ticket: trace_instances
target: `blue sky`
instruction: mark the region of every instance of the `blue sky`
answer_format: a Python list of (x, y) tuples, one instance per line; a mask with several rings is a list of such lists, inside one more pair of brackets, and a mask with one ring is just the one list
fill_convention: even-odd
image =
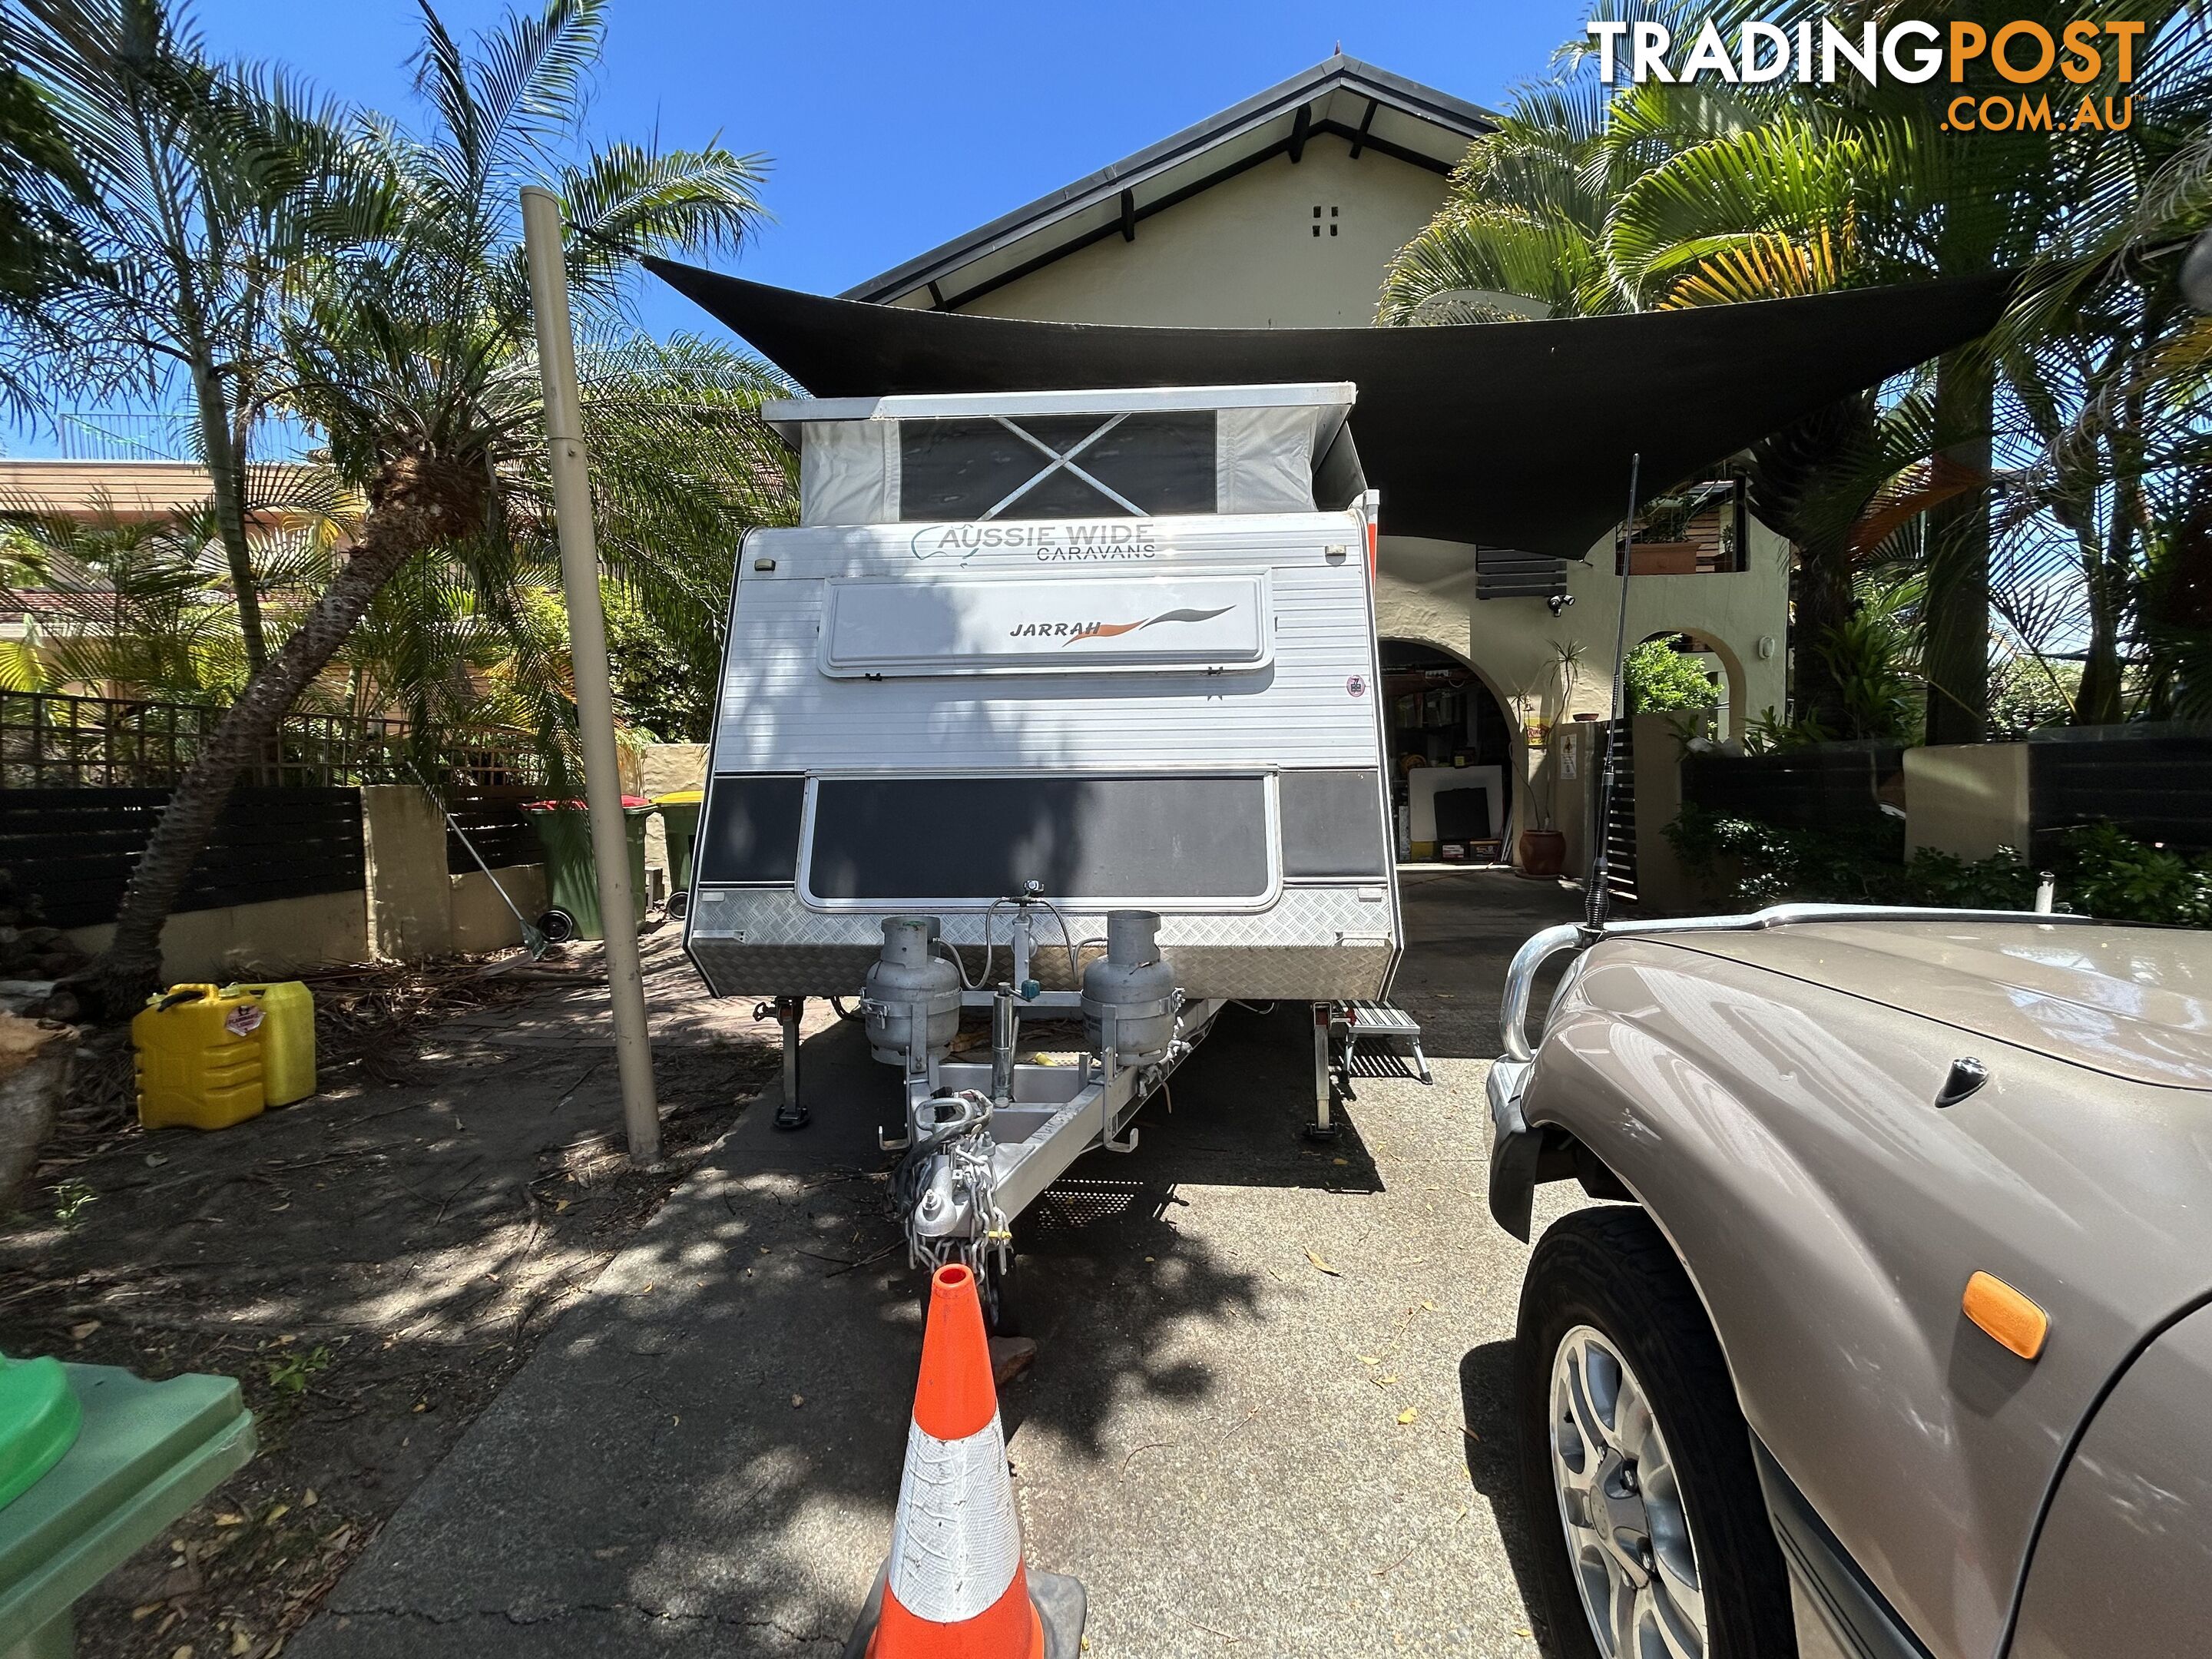
[[(593, 132), (689, 145), (712, 138), (773, 159), (764, 197), (776, 220), (736, 265), (750, 277), (833, 293), (1318, 62), (1336, 48), (1476, 102), (1494, 102), (1513, 81), (1541, 72), (1553, 46), (1579, 31), (1583, 0), (1460, 0), (1459, 3), (1382, 5), (1343, 0), (1272, 0), (1264, 4), (1133, 0), (1114, 5), (1035, 0), (932, 6), (842, 3), (750, 7), (695, 0), (611, 0), (608, 52), (590, 117)], [(400, 113), (410, 98), (404, 64), (419, 33), (416, 9), (399, 0), (297, 5), (279, 0), (199, 0), (196, 15), (216, 51), (286, 60), (339, 94)], [(440, 13), (458, 34), (499, 15), (496, 0), (444, 0)], [(652, 313), (656, 325), (688, 325), (690, 307), (673, 299)]]
[[(1389, 5), (1341, 0), (1127, 0), (1113, 4), (1002, 0), (933, 7), (855, 0), (752, 8), (706, 0), (611, 0), (608, 46), (586, 122), (589, 137), (659, 137), (670, 147), (720, 142), (769, 158), (763, 201), (775, 217), (754, 246), (720, 264), (759, 280), (833, 294), (1319, 62), (1337, 49), (1477, 103), (1497, 103), (1513, 82), (1543, 74), (1553, 47), (1580, 31), (1587, 0), (1482, 0)], [(412, 0), (186, 0), (213, 54), (284, 62), (339, 97), (416, 119), (407, 64), (420, 34)], [(687, 301), (647, 282), (641, 296), (655, 332), (714, 325)], [(456, 36), (484, 27), (502, 13), (501, 0), (441, 0), (440, 13)], [(53, 453), (52, 436), (15, 428), (3, 443), (15, 454)]]

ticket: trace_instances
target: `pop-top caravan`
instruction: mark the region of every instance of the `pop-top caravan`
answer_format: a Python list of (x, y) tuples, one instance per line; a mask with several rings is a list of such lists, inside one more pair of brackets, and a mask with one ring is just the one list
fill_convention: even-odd
[[(858, 995), (872, 1052), (905, 1083), (900, 1201), (916, 1266), (964, 1258), (989, 1287), (1004, 1267), (1007, 1223), (1087, 1149), (1133, 1144), (1128, 1122), (1233, 1000), (1292, 1000), (1315, 1005), (1318, 1128), (1328, 1130), (1330, 1040), (1416, 1040), (1419, 1033), (1382, 1003), (1401, 951), (1371, 583), (1376, 509), (1346, 428), (1355, 388), (1340, 384), (891, 397), (775, 403), (767, 416), (800, 453), (801, 525), (750, 532), (741, 548), (685, 936), (690, 954), (717, 994), (773, 994), (785, 1019), (787, 1124), (805, 1117), (793, 1054), (802, 998)], [(955, 1058), (963, 1011), (989, 1015), (989, 1058)], [(1017, 1052), (1049, 1051), (1058, 1064), (1017, 1063)]]

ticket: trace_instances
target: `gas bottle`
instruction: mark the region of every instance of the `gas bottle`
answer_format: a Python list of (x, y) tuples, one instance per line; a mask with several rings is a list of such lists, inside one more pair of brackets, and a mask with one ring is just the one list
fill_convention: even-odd
[(140, 1122), (148, 1128), (179, 1125), (208, 1130), (228, 1127), (262, 1113), (265, 1104), (262, 1045), (258, 1034), (267, 1016), (259, 999), (238, 986), (221, 988), (210, 984), (185, 984), (153, 998), (131, 1023)]

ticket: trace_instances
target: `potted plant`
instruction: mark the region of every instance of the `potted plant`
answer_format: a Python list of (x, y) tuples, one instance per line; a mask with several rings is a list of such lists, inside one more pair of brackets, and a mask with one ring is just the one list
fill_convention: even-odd
[(1635, 541), (1627, 551), (1631, 574), (1644, 575), (1695, 574), (1699, 544), (1688, 538), (1689, 525), (1697, 512), (1698, 503), (1686, 495), (1662, 495), (1651, 500), (1642, 516)]
[[(1556, 761), (1549, 761), (1528, 792), (1532, 823), (1522, 830), (1516, 843), (1515, 862), (1518, 872), (1531, 878), (1553, 878), (1564, 872), (1566, 839), (1555, 823)], [(1587, 647), (1582, 641), (1553, 641), (1550, 673), (1556, 677), (1556, 708), (1561, 719), (1569, 715), (1580, 678), (1580, 663)], [(1523, 721), (1528, 747), (1534, 751), (1547, 748), (1554, 721), (1539, 718)], [(1524, 690), (1519, 697), (1523, 705), (1540, 704), (1540, 697), (1529, 697)]]

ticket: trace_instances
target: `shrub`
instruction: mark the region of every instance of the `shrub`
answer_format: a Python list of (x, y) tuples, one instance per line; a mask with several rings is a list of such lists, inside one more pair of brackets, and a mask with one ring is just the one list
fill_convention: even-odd
[[(2031, 908), (2038, 875), (2017, 851), (2003, 848), (1989, 858), (1972, 861), (1926, 848), (1905, 860), (1901, 821), (1843, 830), (1799, 830), (1708, 811), (1687, 804), (1665, 834), (1686, 864), (1726, 905), (1748, 909), (1785, 902), (1895, 904), (2021, 910)], [(2112, 824), (2094, 824), (2065, 832), (2051, 860), (2061, 909), (2117, 921), (2212, 927), (2212, 854), (2189, 856), (2141, 842)]]
[(1669, 638), (1649, 639), (1631, 650), (1626, 660), (1623, 678), (1626, 709), (1629, 714), (1713, 708), (1718, 703), (1719, 694), (1701, 659), (1676, 649)]

